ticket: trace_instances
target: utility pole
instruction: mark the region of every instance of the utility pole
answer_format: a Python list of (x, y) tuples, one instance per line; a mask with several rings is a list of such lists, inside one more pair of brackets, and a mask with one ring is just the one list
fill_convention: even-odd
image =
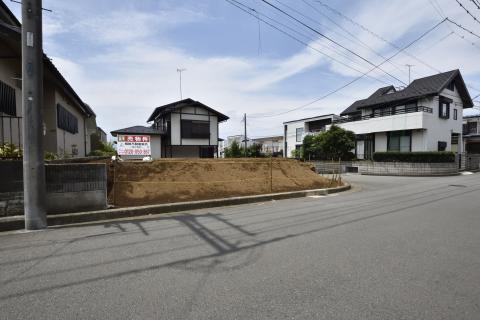
[(247, 155), (247, 121), (246, 112), (244, 115), (244, 156), (246, 159)]
[(23, 172), (25, 228), (30, 231), (47, 228), (45, 195), (46, 191), (44, 157), (43, 152), (43, 60), (42, 37), (42, 0), (22, 0), (22, 99), (23, 121)]
[(180, 91), (180, 100), (184, 99), (183, 98), (182, 91), (182, 72), (186, 71), (186, 69), (184, 68), (177, 68), (177, 72), (179, 73), (179, 77), (180, 87), (179, 85)]
[(411, 82), (411, 67), (415, 66), (411, 64), (409, 64), (404, 65), (408, 67), (409, 80), (408, 81), (409, 85)]

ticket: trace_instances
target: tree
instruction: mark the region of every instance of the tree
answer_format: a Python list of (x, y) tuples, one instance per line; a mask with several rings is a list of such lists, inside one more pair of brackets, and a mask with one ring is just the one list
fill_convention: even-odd
[(264, 155), (262, 153), (262, 144), (259, 144), (255, 143), (248, 147), (247, 148), (247, 157), (256, 157), (254, 158), (264, 157)]
[(239, 158), (243, 156), (243, 152), (238, 143), (235, 139), (230, 146), (231, 147), (226, 147), (224, 150), (225, 158)]
[(318, 145), (319, 150), (322, 156), (326, 159), (333, 159), (337, 160), (341, 159), (346, 160), (353, 158), (353, 153), (350, 151), (355, 148), (355, 134), (351, 131), (346, 130), (335, 125), (332, 125), (329, 130), (319, 134), (316, 138)]
[(318, 144), (317, 140), (318, 140), (316, 135), (306, 135), (303, 140), (302, 147), (298, 156), (306, 160), (314, 159), (318, 159), (320, 150)]
[(89, 153), (89, 156), (103, 156), (101, 157), (109, 156), (113, 156), (117, 154), (112, 142), (104, 142), (100, 141), (100, 145), (99, 145), (98, 149), (94, 150)]

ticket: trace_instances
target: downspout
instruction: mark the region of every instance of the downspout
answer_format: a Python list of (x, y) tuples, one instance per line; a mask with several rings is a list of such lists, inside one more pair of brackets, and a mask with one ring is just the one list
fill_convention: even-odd
[(85, 117), (84, 119), (84, 124), (83, 122), (84, 130), (84, 157), (88, 156), (87, 155), (87, 139), (86, 124)]

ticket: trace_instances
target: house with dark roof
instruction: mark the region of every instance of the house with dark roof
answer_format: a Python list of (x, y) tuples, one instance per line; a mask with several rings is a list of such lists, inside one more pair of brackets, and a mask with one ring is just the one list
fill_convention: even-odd
[[(125, 140), (124, 137), (133, 138), (133, 140), (146, 138), (150, 143), (150, 155), (153, 159), (162, 158), (209, 158), (218, 157), (219, 150), (218, 146), (219, 138), (219, 123), (226, 121), (229, 117), (200, 102), (189, 98), (178, 101), (155, 108), (147, 120), (148, 126), (137, 126), (111, 131), (112, 136), (117, 137), (118, 141)], [(118, 153), (122, 156), (127, 156), (127, 158), (141, 158), (146, 154), (132, 154), (127, 150), (126, 154)]]
[[(96, 116), (90, 106), (84, 102), (56, 68), (49, 58), (44, 54), (43, 58), (44, 80), (43, 84), (44, 146), (45, 151), (60, 155), (66, 155), (75, 157), (86, 156), (91, 150), (91, 135), (96, 132)], [(22, 118), (22, 85), (21, 48), (21, 24), (2, 0), (0, 0), (0, 127), (0, 144), (10, 143), (19, 146), (23, 145)]]
[(370, 159), (374, 151), (452, 151), (458, 153), (463, 152), (462, 139), (462, 129), (463, 109), (473, 107), (473, 103), (464, 81), (458, 69), (422, 78), (416, 79), (403, 89), (397, 89), (391, 85), (377, 90), (367, 98), (355, 102), (341, 113), (342, 118), (335, 120), (334, 123), (343, 128), (354, 132), (357, 136), (356, 149), (357, 159)]

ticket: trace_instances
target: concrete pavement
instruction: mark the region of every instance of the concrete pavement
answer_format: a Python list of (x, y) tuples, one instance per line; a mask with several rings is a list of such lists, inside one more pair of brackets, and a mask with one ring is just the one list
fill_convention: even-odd
[(138, 218), (30, 233), (11, 233), (0, 236), (0, 319), (334, 319), (478, 319), (480, 312), (480, 174), (465, 176), (431, 178), (347, 176), (354, 186), (353, 190), (338, 194), (191, 211), (152, 217)]

